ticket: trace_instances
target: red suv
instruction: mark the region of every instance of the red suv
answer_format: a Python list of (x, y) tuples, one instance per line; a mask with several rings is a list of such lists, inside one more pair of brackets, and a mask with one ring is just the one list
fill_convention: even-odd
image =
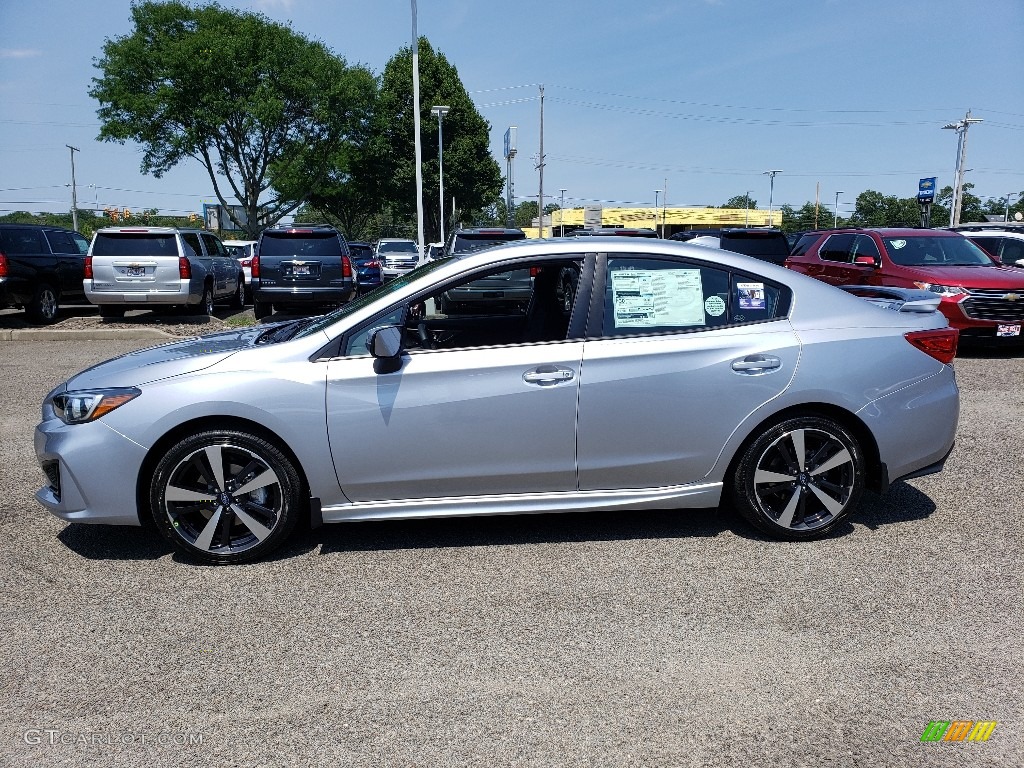
[(928, 289), (942, 297), (940, 308), (952, 327), (959, 329), (962, 336), (987, 338), (1002, 337), (1021, 339), (1021, 330), (1024, 323), (1024, 270), (1001, 265), (962, 234), (942, 230), (881, 228), (877, 229), (843, 229), (807, 233), (798, 240), (784, 266), (834, 285), (877, 285)]

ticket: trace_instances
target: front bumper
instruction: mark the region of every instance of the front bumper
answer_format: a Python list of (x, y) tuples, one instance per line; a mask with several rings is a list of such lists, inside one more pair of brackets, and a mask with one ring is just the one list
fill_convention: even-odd
[(36, 492), (36, 499), (49, 511), (60, 519), (70, 522), (140, 526), (136, 495), (136, 484), (145, 454), (145, 449), (99, 421), (76, 425), (66, 425), (50, 413), (36, 428), (34, 439), (35, 452), (48, 483)]

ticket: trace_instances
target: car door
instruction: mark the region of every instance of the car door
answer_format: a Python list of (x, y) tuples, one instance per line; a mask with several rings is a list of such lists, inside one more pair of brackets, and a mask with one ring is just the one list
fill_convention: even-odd
[(78, 242), (73, 238), (71, 233), (63, 230), (46, 230), (45, 235), (56, 260), (56, 268), (59, 278), (61, 297), (63, 299), (83, 297), (84, 263), (84, 254), (80, 249)]
[(214, 295), (218, 298), (232, 294), (237, 289), (237, 272), (228, 268), (228, 258), (226, 250), (220, 240), (211, 234), (201, 233), (202, 240), (209, 258), (210, 269), (212, 270), (214, 283)]
[(664, 487), (698, 482), (711, 472), (724, 446), (738, 425), (765, 403), (782, 393), (792, 380), (799, 358), (799, 342), (787, 319), (790, 291), (762, 278), (691, 260), (624, 255), (608, 257), (604, 265), (599, 264), (595, 295), (603, 298), (603, 307), (596, 306), (583, 356), (577, 434), (577, 457), (580, 491)]
[[(571, 492), (576, 490), (576, 411), (583, 347), (582, 339), (566, 339), (567, 320), (558, 334), (545, 340), (513, 341), (507, 331), (518, 324), (527, 330), (532, 316), (477, 315), (451, 318), (430, 315), (444, 289), (439, 287), (437, 295), (395, 306), (346, 336), (337, 358), (328, 362), (326, 405), (330, 446), (341, 489), (351, 502), (531, 493)], [(430, 333), (430, 344), (403, 352), (399, 370), (381, 374), (364, 346), (372, 329), (384, 325), (404, 325), (411, 345), (416, 338), (417, 316), (423, 337)], [(549, 321), (561, 317), (551, 285)], [(488, 344), (488, 327), (500, 331), (499, 344)], [(470, 347), (446, 346), (457, 338), (471, 339)], [(531, 312), (540, 304), (532, 301)]]
[(850, 272), (849, 268), (852, 257), (851, 253), (855, 235), (848, 233), (840, 233), (828, 236), (818, 249), (818, 256), (820, 264), (820, 272), (812, 276), (834, 285), (841, 285), (850, 283)]

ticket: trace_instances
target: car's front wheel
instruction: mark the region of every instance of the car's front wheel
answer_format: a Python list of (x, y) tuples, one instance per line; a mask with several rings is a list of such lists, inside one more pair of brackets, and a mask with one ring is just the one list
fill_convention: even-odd
[(273, 314), (273, 304), (271, 303), (258, 300), (254, 300), (253, 307), (254, 317), (258, 320), (260, 320), (270, 316)]
[(265, 556), (281, 545), (293, 528), (302, 506), (301, 481), (291, 461), (276, 445), (256, 435), (234, 430), (213, 430), (189, 436), (167, 450), (158, 463), (152, 477), (150, 492), (151, 513), (160, 531), (176, 549), (191, 558), (210, 563), (223, 564), (247, 561)]
[(244, 276), (239, 274), (237, 282), (236, 290), (233, 296), (230, 304), (231, 308), (239, 310), (244, 309), (245, 303), (245, 293)]
[(847, 518), (856, 505), (864, 486), (864, 460), (862, 450), (856, 439), (845, 427), (830, 419), (817, 416), (798, 416), (784, 421), (767, 430), (746, 448), (737, 464), (730, 489), (732, 501), (740, 514), (756, 527), (776, 538), (791, 540), (805, 540), (824, 536)]

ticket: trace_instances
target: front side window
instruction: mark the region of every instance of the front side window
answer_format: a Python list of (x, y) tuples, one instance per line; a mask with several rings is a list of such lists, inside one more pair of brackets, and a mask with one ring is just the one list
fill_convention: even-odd
[(663, 259), (626, 257), (610, 257), (608, 261), (602, 327), (602, 336), (609, 337), (694, 331), (740, 323), (763, 321), (784, 315), (788, 308), (788, 293), (781, 287), (757, 277), (687, 262)]
[(867, 235), (858, 235), (854, 245), (853, 257), (862, 256), (868, 256), (873, 258), (879, 262), (881, 257), (873, 238)]

